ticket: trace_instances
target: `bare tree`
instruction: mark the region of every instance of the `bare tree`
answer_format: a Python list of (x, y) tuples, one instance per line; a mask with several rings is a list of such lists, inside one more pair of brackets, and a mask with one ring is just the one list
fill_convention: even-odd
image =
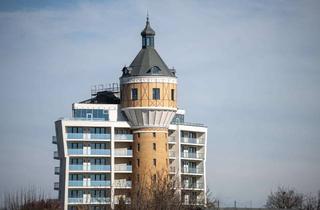
[(28, 187), (30, 188), (21, 189), (18, 191), (10, 193), (5, 194), (4, 197), (4, 208), (7, 210), (57, 210), (61, 209), (61, 207), (58, 201), (53, 199), (49, 199), (41, 190), (37, 190), (37, 188), (35, 187)]
[(281, 187), (280, 186), (276, 192), (270, 192), (272, 193), (268, 196), (267, 201), (265, 206), (268, 208), (291, 209), (293, 208), (297, 209), (301, 209), (303, 205), (303, 195), (298, 193), (293, 189), (292, 189)]

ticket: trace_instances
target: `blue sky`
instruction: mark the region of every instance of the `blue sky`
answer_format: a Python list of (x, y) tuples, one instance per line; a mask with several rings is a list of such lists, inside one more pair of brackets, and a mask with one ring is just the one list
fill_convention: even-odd
[(0, 193), (30, 185), (37, 185), (54, 197), (53, 182), (58, 179), (53, 174), (53, 167), (59, 164), (51, 158), (55, 147), (51, 143), (51, 137), (54, 133), (54, 121), (60, 117), (71, 115), (71, 104), (89, 97), (91, 85), (117, 82), (123, 65), (129, 65), (141, 47), (140, 33), (144, 26), (146, 11), (150, 13), (151, 26), (156, 30), (155, 47), (169, 67), (176, 67), (179, 83), (178, 106), (187, 110), (187, 121), (206, 123), (209, 127), (207, 180), (211, 191), (225, 205), (232, 205), (235, 199), (241, 206), (262, 206), (268, 194), (280, 185), (293, 187), (301, 192), (315, 192), (320, 189), (320, 96), (320, 41), (320, 5), (319, 1), (255, 1), (242, 0), (234, 1), (67, 1), (0, 1), (0, 95), (1, 99), (0, 146), (0, 164), (1, 170)]

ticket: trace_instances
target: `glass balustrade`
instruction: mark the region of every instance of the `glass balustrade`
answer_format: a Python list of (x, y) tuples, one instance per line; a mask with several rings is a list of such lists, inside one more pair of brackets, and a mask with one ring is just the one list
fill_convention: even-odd
[(115, 134), (114, 137), (115, 140), (133, 140), (133, 135), (131, 134)]

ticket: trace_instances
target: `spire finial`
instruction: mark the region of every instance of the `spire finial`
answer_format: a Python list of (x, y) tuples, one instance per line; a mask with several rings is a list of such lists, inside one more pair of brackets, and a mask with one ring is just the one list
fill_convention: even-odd
[(149, 23), (149, 13), (147, 8), (147, 16), (146, 20), (147, 18), (147, 23)]

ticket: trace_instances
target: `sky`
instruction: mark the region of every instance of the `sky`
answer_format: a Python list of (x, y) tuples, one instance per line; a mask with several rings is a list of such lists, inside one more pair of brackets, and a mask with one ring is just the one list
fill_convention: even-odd
[(272, 0), (206, 1), (45, 1), (41, 0), (19, 1), (2, 0), (0, 5), (0, 112), (2, 119), (0, 123), (0, 165), (1, 171), (0, 194), (33, 185), (38, 187), (53, 197), (58, 195), (53, 190), (53, 182), (58, 180), (53, 169), (59, 162), (53, 159), (53, 151), (57, 149), (51, 142), (51, 136), (55, 135), (54, 121), (61, 117), (71, 117), (71, 103), (89, 98), (91, 85), (118, 82), (122, 67), (131, 63), (141, 47), (140, 31), (145, 27), (146, 10), (149, 11), (151, 25), (156, 32), (155, 47), (168, 66), (176, 68), (178, 79), (178, 107), (186, 110), (186, 121), (205, 123), (208, 127), (207, 182), (210, 190), (223, 206), (232, 206), (235, 199), (239, 206), (248, 206), (260, 207), (264, 205), (268, 194), (279, 186), (291, 187), (302, 193), (314, 193), (320, 190), (320, 53), (320, 1)]

